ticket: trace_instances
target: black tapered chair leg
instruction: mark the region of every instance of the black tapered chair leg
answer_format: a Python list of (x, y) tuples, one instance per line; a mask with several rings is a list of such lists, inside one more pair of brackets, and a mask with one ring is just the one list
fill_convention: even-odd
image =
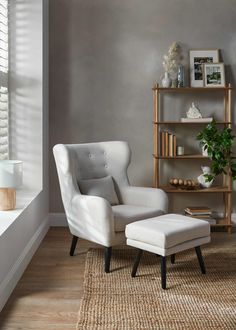
[(105, 247), (105, 272), (108, 273), (110, 272), (110, 263), (112, 251), (112, 247)]
[(136, 257), (135, 260), (132, 271), (131, 276), (134, 277), (136, 276), (137, 269), (141, 258), (143, 253), (143, 250), (139, 249)]
[(162, 256), (161, 259), (161, 281), (162, 289), (166, 289), (166, 257)]
[(74, 253), (78, 239), (78, 237), (77, 236), (73, 236), (70, 250), (70, 256), (73, 256), (74, 254)]
[(198, 260), (201, 270), (202, 274), (206, 274), (206, 271), (204, 261), (202, 255), (200, 246), (196, 246), (198, 247), (195, 247), (195, 249), (197, 256)]
[(175, 264), (175, 254), (172, 254), (171, 257), (171, 264)]

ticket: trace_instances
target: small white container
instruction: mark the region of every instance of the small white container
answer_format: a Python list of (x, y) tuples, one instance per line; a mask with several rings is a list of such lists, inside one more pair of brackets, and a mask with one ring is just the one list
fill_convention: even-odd
[(177, 156), (181, 156), (184, 155), (184, 146), (177, 146)]

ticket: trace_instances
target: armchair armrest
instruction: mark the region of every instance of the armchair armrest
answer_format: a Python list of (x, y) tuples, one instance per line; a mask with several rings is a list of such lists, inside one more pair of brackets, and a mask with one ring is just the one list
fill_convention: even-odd
[(112, 241), (115, 233), (114, 226), (114, 219), (112, 209), (109, 203), (105, 199), (100, 197), (77, 194), (71, 199), (71, 205), (67, 208), (66, 213), (71, 232), (72, 234), (85, 239), (101, 244), (105, 246), (111, 246)]
[(168, 199), (167, 195), (163, 190), (155, 188), (141, 187), (129, 186), (125, 186), (127, 187), (121, 187), (120, 190), (122, 201), (124, 204), (133, 205), (152, 207), (158, 208), (164, 212), (162, 213), (167, 213), (168, 209)]

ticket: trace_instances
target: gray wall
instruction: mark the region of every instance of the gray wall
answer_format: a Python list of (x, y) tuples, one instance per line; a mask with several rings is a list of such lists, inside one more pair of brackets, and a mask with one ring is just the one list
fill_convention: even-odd
[[(221, 48), (221, 56), (226, 66), (226, 80), (234, 85), (236, 74), (236, 0), (230, 0), (120, 0), (85, 0), (50, 0), (50, 148), (56, 143), (77, 143), (106, 140), (127, 140), (132, 148), (133, 161), (129, 171), (131, 182), (136, 185), (151, 185), (153, 174), (152, 152), (153, 148), (152, 133), (152, 98), (151, 87), (156, 80), (160, 82), (160, 77), (163, 73), (162, 58), (173, 41), (180, 42), (183, 48), (184, 64), (188, 66), (188, 49), (195, 48)], [(54, 163), (50, 149), (50, 175), (51, 196), (50, 204), (51, 212), (62, 212), (62, 207)], [(181, 110), (181, 114), (187, 110), (192, 98), (180, 102), (170, 97), (168, 106), (176, 112), (172, 115), (180, 117), (177, 111)], [(218, 99), (214, 108), (206, 97), (201, 100), (195, 99), (203, 111), (213, 113), (220, 111)], [(200, 162), (195, 170), (199, 173)]]

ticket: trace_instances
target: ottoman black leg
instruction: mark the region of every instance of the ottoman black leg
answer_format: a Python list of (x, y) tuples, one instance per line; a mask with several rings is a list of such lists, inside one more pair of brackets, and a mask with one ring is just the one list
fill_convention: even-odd
[(162, 255), (161, 260), (161, 279), (162, 289), (166, 289), (166, 257), (163, 257)]
[(138, 252), (137, 256), (136, 256), (132, 271), (131, 276), (134, 277), (136, 276), (137, 269), (142, 255), (143, 254), (143, 250), (139, 249)]
[(104, 268), (106, 269), (104, 269), (106, 273), (109, 273), (110, 271), (110, 263), (112, 252), (112, 247), (105, 247), (104, 251), (105, 259), (105, 263)]
[(200, 246), (197, 246), (196, 248), (195, 246), (195, 250), (197, 255), (198, 260), (201, 270), (202, 274), (206, 274), (206, 271), (203, 258), (202, 255)]
[(174, 264), (175, 264), (175, 254), (172, 254), (171, 257), (171, 263)]

